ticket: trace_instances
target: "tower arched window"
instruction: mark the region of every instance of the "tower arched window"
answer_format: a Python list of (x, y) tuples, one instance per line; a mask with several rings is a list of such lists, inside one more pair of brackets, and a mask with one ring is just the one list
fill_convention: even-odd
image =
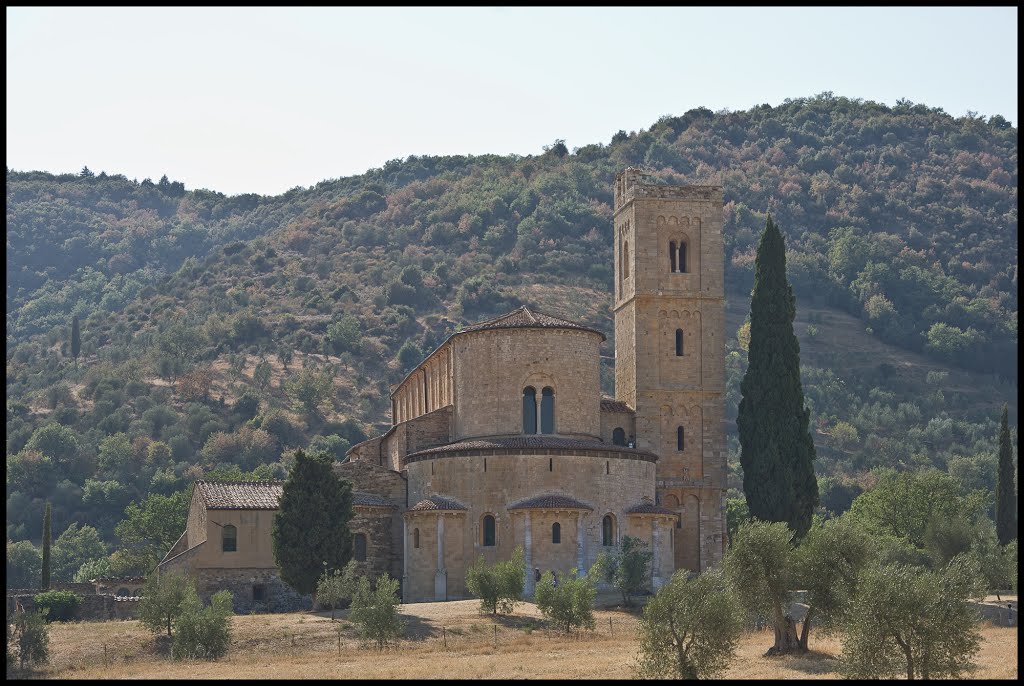
[(626, 446), (626, 438), (624, 429), (620, 427), (613, 429), (612, 440), (614, 445), (622, 446)]
[(365, 534), (361, 533), (357, 533), (354, 537), (354, 559), (359, 562), (365, 561), (367, 557), (367, 538)]
[(557, 522), (552, 525), (552, 544), (560, 544), (560, 538), (561, 530), (560, 523)]
[(523, 434), (533, 434), (537, 433), (537, 413), (536, 390), (533, 386), (524, 388), (523, 395)]
[(677, 329), (675, 333), (675, 352), (676, 356), (684, 356), (684, 334), (682, 329)]
[(420, 533), (418, 528), (414, 528), (413, 537), (414, 548), (420, 548)]
[(677, 451), (683, 451), (685, 446), (685, 434), (684, 427), (679, 426), (677, 430)]
[(495, 518), (491, 515), (485, 515), (483, 519), (482, 533), (483, 537), (482, 545), (486, 547), (491, 547), (495, 546)]
[(629, 250), (628, 241), (625, 241), (623, 251), (623, 261), (622, 270), (623, 278), (629, 279)]
[(614, 518), (610, 513), (604, 516), (602, 523), (602, 546), (610, 546), (614, 545)]
[(237, 530), (235, 526), (231, 525), (227, 525), (223, 527), (222, 534), (222, 552), (233, 552), (237, 550)]
[(671, 272), (675, 273), (677, 270), (677, 257), (676, 242), (672, 240), (669, 244), (670, 264)]
[(679, 246), (678, 261), (678, 271), (682, 273), (687, 273), (687, 247), (685, 242), (681, 242)]
[(552, 387), (546, 387), (542, 389), (541, 410), (541, 434), (554, 434), (554, 393)]

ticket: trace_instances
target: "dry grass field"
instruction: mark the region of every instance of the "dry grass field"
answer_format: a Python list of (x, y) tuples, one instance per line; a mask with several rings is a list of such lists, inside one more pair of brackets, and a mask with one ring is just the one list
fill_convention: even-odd
[[(51, 634), (51, 664), (37, 675), (48, 678), (356, 678), (367, 679), (416, 678), (630, 678), (637, 651), (636, 616), (617, 609), (596, 611), (597, 631), (575, 639), (547, 630), (534, 604), (519, 605), (514, 616), (496, 619), (478, 614), (476, 600), (406, 605), (399, 609), (408, 623), (408, 636), (398, 648), (380, 652), (362, 645), (344, 618), (347, 612), (337, 613), (340, 621), (332, 622), (328, 613), (237, 616), (233, 620), (232, 650), (226, 658), (215, 662), (175, 662), (157, 652), (155, 639), (135, 621), (54, 625)], [(772, 641), (770, 632), (747, 633), (726, 678), (751, 679), (837, 678), (836, 658), (840, 651), (839, 640), (812, 636), (812, 653), (802, 657), (766, 658), (762, 655)], [(983, 642), (973, 679), (1017, 679), (1017, 630), (983, 625)], [(337, 627), (342, 627), (340, 654)]]

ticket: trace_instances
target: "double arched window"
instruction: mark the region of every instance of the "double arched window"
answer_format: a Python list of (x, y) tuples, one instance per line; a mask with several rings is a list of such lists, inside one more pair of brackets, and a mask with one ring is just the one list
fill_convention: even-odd
[(614, 518), (610, 513), (604, 516), (602, 523), (602, 546), (610, 546), (614, 545)]
[(482, 524), (482, 545), (486, 547), (491, 547), (495, 546), (495, 518), (491, 515), (485, 515)]
[(542, 388), (540, 404), (538, 408), (536, 388), (529, 386), (523, 390), (523, 433), (528, 434), (555, 434), (554, 423), (554, 392), (552, 387), (546, 387)]
[(677, 246), (676, 241), (670, 241), (669, 245), (670, 261), (670, 265), (672, 273), (687, 273), (687, 247), (685, 242), (680, 241)]
[(227, 525), (223, 527), (222, 534), (222, 552), (233, 552), (237, 550), (237, 530), (235, 526), (231, 525)]
[(366, 561), (367, 555), (367, 538), (365, 534), (361, 533), (357, 533), (354, 537), (354, 559), (359, 562)]

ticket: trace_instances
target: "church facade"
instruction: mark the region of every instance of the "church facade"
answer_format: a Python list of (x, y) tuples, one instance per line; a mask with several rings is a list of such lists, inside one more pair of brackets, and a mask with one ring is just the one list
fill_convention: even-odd
[[(602, 332), (524, 307), (453, 333), (391, 391), (392, 425), (388, 432), (354, 446), (335, 471), (353, 482), (359, 506), (352, 524), (357, 562), (372, 576), (384, 572), (400, 578), (404, 603), (468, 598), (465, 575), (479, 555), (490, 563), (510, 558), (514, 549), (522, 546), (528, 570), (526, 596), (533, 595), (536, 572), (583, 573), (627, 535), (644, 539), (653, 555), (650, 584), (657, 589), (679, 568), (700, 572), (721, 562), (725, 544), (726, 453), (724, 435), (724, 260), (721, 186), (671, 186), (646, 183), (640, 170), (628, 169), (616, 177), (614, 197), (615, 281), (612, 303), (615, 325), (615, 398), (601, 396), (600, 381)], [(229, 551), (215, 544), (205, 568), (215, 578), (219, 555), (237, 554), (244, 534), (233, 527)], [(264, 544), (247, 563), (269, 572), (275, 565)], [(258, 501), (273, 508), (281, 484), (266, 481)], [(191, 546), (184, 542), (168, 555), (162, 566), (177, 567)], [(262, 532), (249, 532), (249, 541), (269, 540), (268, 517)], [(247, 520), (244, 513), (235, 513), (236, 526)]]

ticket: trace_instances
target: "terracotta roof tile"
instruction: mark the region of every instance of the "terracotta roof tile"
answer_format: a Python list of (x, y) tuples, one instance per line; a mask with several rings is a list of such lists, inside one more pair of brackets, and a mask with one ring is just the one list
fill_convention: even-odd
[(604, 341), (605, 337), (600, 331), (583, 325), (530, 310), (525, 305), (515, 310), (497, 317), (464, 327), (459, 333), (464, 332), (497, 329), (520, 328), (570, 328), (598, 333)]
[(215, 481), (196, 481), (195, 486), (196, 492), (209, 509), (277, 509), (284, 481), (253, 481), (249, 482)]
[(601, 400), (600, 410), (607, 412), (627, 412), (631, 413), (634, 411), (624, 402), (608, 397), (602, 397)]
[(353, 504), (356, 506), (362, 506), (383, 507), (396, 508), (395, 504), (380, 495), (360, 492), (353, 492)]
[(626, 510), (626, 514), (655, 514), (676, 515), (677, 513), (669, 509), (662, 506), (649, 503), (641, 503), (630, 507)]
[(653, 453), (594, 440), (537, 435), (522, 435), (516, 436), (469, 439), (410, 453), (407, 458), (469, 450), (532, 449), (599, 450), (609, 450), (653, 457)]
[(409, 510), (412, 511), (452, 510), (467, 510), (467, 508), (455, 499), (443, 496), (432, 496), (419, 502)]
[(590, 506), (572, 497), (560, 494), (544, 494), (519, 501), (508, 506), (507, 510), (522, 509), (577, 509), (594, 510)]

